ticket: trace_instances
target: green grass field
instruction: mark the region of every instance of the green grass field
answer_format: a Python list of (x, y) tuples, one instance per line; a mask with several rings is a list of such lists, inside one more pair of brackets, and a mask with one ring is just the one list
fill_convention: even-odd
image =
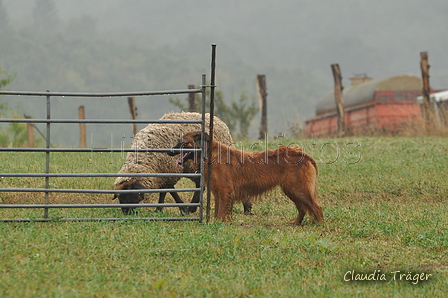
[[(319, 170), (319, 195), (325, 218), (324, 223), (315, 225), (306, 216), (304, 225), (296, 227), (286, 224), (297, 215), (293, 204), (277, 190), (267, 194), (254, 204), (252, 215), (244, 215), (240, 205), (235, 206), (233, 221), (229, 223), (167, 222), (132, 221), (126, 218), (116, 222), (94, 222), (0, 223), (0, 297), (332, 297), (444, 297), (448, 291), (448, 170), (448, 139), (436, 137), (416, 138), (384, 138), (378, 137), (294, 141), (317, 159)], [(53, 172), (117, 172), (123, 162), (121, 155), (99, 154), (56, 154), (52, 156)], [(42, 172), (43, 154), (23, 153), (19, 154), (1, 153), (1, 172)], [(52, 187), (112, 189), (114, 178), (60, 178), (51, 180)], [(50, 211), (50, 217), (121, 217), (120, 209), (68, 209)], [(51, 196), (51, 203), (110, 203), (111, 196), (60, 194)], [(42, 194), (0, 193), (0, 204), (42, 203)], [(2, 187), (44, 187), (43, 178), (0, 178)], [(42, 218), (43, 210), (22, 210), (0, 209), (1, 218)], [(154, 216), (153, 209), (141, 208), (138, 215), (145, 217)], [(161, 216), (180, 216), (177, 208), (169, 208)], [(192, 194), (181, 194), (186, 200)], [(365, 276), (371, 280), (358, 281)], [(283, 145), (294, 142), (283, 140)], [(256, 151), (262, 147), (252, 146)]]

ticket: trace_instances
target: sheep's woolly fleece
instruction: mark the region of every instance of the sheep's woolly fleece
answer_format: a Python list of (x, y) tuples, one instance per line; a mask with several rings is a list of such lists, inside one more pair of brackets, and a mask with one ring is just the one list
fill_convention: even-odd
[[(176, 167), (176, 158), (162, 152), (128, 152), (125, 163), (118, 173), (194, 173), (198, 168), (189, 161)], [(130, 148), (135, 149), (143, 149), (170, 148), (176, 144), (180, 138), (182, 134), (201, 129), (200, 124), (150, 124), (135, 135)], [(118, 177), (115, 181), (115, 186), (133, 179), (137, 180), (146, 187), (152, 189), (162, 188), (170, 185), (174, 185), (180, 178), (172, 177), (122, 177)], [(225, 123), (215, 116), (214, 119), (214, 139), (227, 144), (233, 143), (228, 127)], [(201, 120), (203, 116), (199, 113), (191, 113), (184, 112), (180, 113), (169, 113), (160, 118), (160, 120)], [(206, 133), (208, 130), (210, 116), (206, 113)]]

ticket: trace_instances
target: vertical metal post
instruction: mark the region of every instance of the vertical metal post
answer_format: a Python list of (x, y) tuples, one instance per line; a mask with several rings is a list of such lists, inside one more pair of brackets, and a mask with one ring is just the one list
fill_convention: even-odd
[(215, 80), (216, 54), (216, 44), (212, 44), (211, 72), (210, 93), (210, 116), (209, 131), (209, 135), (210, 139), (208, 143), (207, 158), (208, 161), (207, 166), (208, 171), (207, 172), (207, 196), (206, 217), (206, 221), (209, 222), (210, 218), (210, 209), (211, 192), (210, 187), (211, 183), (212, 161), (211, 163), (212, 157), (212, 146), (213, 138), (214, 116), (214, 102)]
[(205, 185), (205, 181), (204, 162), (206, 157), (205, 148), (205, 127), (206, 99), (206, 76), (204, 73), (202, 76), (202, 87), (201, 85), (202, 93), (202, 114), (201, 137), (201, 147), (202, 149), (200, 165), (200, 171), (201, 175), (200, 182), (200, 197), (199, 220), (201, 224), (203, 220), (203, 201)]
[[(46, 149), (49, 149), (51, 145), (50, 138), (50, 122), (47, 122), (46, 127)], [(51, 116), (50, 96), (48, 94), (46, 97), (47, 116), (47, 120), (50, 120)], [(50, 153), (48, 150), (46, 153), (46, 174), (50, 174)], [(45, 204), (48, 205), (49, 203), (49, 193), (47, 190), (45, 193)], [(45, 187), (48, 191), (49, 188), (49, 176), (45, 177)], [(48, 217), (48, 208), (44, 208), (44, 218), (47, 219)], [(47, 92), (51, 92), (48, 89)]]

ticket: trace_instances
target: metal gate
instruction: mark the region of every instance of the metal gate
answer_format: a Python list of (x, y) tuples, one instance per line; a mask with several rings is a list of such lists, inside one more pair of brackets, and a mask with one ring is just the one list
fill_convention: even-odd
[[(0, 152), (13, 152), (17, 154), (26, 154), (26, 152), (45, 152), (45, 164), (42, 173), (15, 173), (0, 171), (0, 176), (14, 178), (25, 177), (34, 178), (39, 177), (45, 179), (45, 186), (41, 188), (32, 187), (24, 188), (5, 188), (0, 184), (0, 193), (42, 193), (44, 197), (44, 204), (0, 204), (0, 209), (43, 209), (43, 218), (4, 218), (0, 216), (0, 222), (28, 222), (32, 221), (43, 222), (56, 220), (61, 221), (116, 221), (131, 218), (127, 217), (51, 218), (50, 209), (65, 208), (110, 208), (133, 207), (184, 207), (195, 206), (199, 207), (199, 215), (194, 217), (131, 217), (136, 220), (161, 220), (172, 221), (195, 220), (202, 222), (203, 218), (204, 176), (204, 163), (205, 155), (203, 151), (200, 163), (200, 173), (150, 173), (126, 174), (125, 177), (164, 177), (168, 176), (187, 177), (200, 177), (200, 188), (175, 188), (175, 192), (200, 192), (200, 198), (199, 203), (174, 204), (169, 203), (163, 204), (49, 204), (50, 193), (114, 194), (125, 193), (156, 193), (173, 191), (173, 189), (148, 189), (126, 190), (82, 189), (71, 189), (51, 188), (49, 179), (56, 178), (80, 178), (105, 177), (121, 177), (124, 173), (50, 173), (51, 154), (57, 152), (74, 153), (85, 152), (96, 153), (105, 152), (109, 153), (116, 152), (170, 152), (172, 148), (146, 149), (104, 148), (51, 148), (51, 124), (58, 123), (66, 124), (73, 123), (120, 124), (141, 124), (158, 123), (162, 124), (177, 123), (200, 123), (202, 135), (202, 148), (205, 148), (204, 144), (206, 99), (206, 89), (210, 87), (210, 119), (213, 119), (213, 110), (215, 63), (215, 46), (212, 45), (212, 56), (211, 85), (206, 86), (206, 76), (202, 74), (202, 83), (199, 89), (172, 90), (162, 91), (133, 92), (97, 93), (36, 92), (0, 91), (0, 95), (15, 96), (34, 96), (46, 98), (46, 119), (12, 119), (0, 118), (0, 123), (42, 123), (46, 125), (45, 137), (46, 143), (45, 148), (0, 148)], [(86, 119), (51, 119), (51, 97), (60, 97), (73, 100), (73, 97), (126, 97), (188, 94), (202, 94), (202, 120), (114, 120)], [(191, 149), (190, 151), (200, 151), (205, 149)], [(214, 122), (210, 121), (211, 130)], [(188, 149), (182, 149), (185, 153)], [(207, 195), (209, 201), (209, 191)]]

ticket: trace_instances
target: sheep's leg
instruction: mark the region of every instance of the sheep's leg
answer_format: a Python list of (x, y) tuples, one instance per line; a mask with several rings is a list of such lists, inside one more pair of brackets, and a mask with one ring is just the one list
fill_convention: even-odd
[[(194, 192), (193, 199), (192, 197), (191, 203), (199, 203), (200, 199), (200, 192), (198, 191), (199, 192)], [(189, 206), (188, 209), (189, 213), (193, 213), (197, 211), (197, 207), (195, 206)], [(195, 182), (195, 186), (196, 188), (200, 188), (200, 180), (194, 179), (196, 180), (192, 180)]]
[[(199, 203), (200, 193), (201, 192), (194, 192), (193, 199), (192, 197), (191, 203)], [(197, 206), (192, 206), (188, 207), (188, 209), (189, 213), (193, 213), (197, 211)], [(198, 188), (200, 187), (198, 186), (197, 186)]]
[[(180, 197), (177, 192), (170, 192), (170, 193), (174, 199), (176, 203), (181, 204), (183, 204), (184, 203), (182, 199)], [(180, 211), (182, 215), (188, 215), (190, 213), (188, 209), (188, 207), (179, 207)]]
[[(181, 204), (183, 204), (184, 203), (180, 197), (177, 193), (178, 192), (170, 192), (176, 203)], [(160, 192), (158, 204), (162, 204), (164, 203), (167, 192)], [(188, 213), (188, 208), (186, 207), (179, 207), (180, 211), (182, 215), (187, 215)], [(163, 207), (161, 206), (160, 206), (156, 208), (156, 211), (159, 212), (163, 211)]]
[[(159, 199), (158, 203), (161, 204), (163, 204), (165, 200), (166, 194), (168, 193), (164, 192), (161, 192), (159, 195)], [(163, 211), (163, 207), (160, 206), (156, 208), (156, 211), (159, 212)]]

